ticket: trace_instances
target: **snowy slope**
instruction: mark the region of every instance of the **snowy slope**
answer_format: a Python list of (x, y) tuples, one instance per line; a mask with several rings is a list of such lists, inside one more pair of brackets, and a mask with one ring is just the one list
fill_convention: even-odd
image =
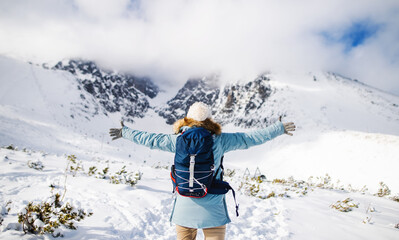
[[(245, 194), (245, 190), (239, 190), (243, 180), (241, 171), (237, 171), (237, 177), (229, 180), (237, 190), (240, 207), (240, 217), (235, 217), (233, 200), (231, 194), (226, 195), (232, 222), (227, 228), (226, 239), (265, 239), (269, 240), (300, 239), (387, 239), (392, 240), (397, 238), (398, 230), (394, 227), (398, 222), (399, 209), (398, 203), (386, 198), (381, 198), (368, 194), (316, 188), (305, 196), (291, 191), (285, 191), (287, 187), (265, 181), (260, 192), (267, 195), (272, 193), (283, 194), (285, 197), (274, 197), (263, 199)], [(90, 159), (79, 158), (85, 170), (78, 172), (76, 176), (68, 175), (66, 183), (67, 193), (64, 201), (93, 212), (93, 215), (78, 223), (78, 231), (63, 228), (62, 232), (66, 239), (176, 239), (174, 227), (168, 223), (173, 199), (170, 189), (169, 171), (161, 165), (136, 164), (131, 161), (110, 161), (106, 158), (98, 158), (95, 162)], [(51, 194), (50, 184), (55, 186), (55, 192), (62, 192), (64, 188), (66, 157), (28, 150), (18, 151), (0, 149), (0, 188), (0, 203), (2, 208), (9, 201), (10, 211), (3, 215), (4, 221), (0, 229), (0, 239), (37, 239), (37, 237), (21, 232), (16, 224), (18, 212), (30, 201), (38, 203), (48, 198)], [(144, 175), (135, 187), (111, 184), (108, 180), (96, 178), (85, 173), (90, 166), (96, 166), (100, 169), (110, 166), (110, 172), (115, 172), (125, 165), (128, 171), (139, 171)], [(358, 207), (347, 213), (336, 211), (329, 205), (349, 197), (358, 203)], [(42, 172), (27, 166), (27, 161), (41, 161), (44, 166)], [(40, 239), (54, 239), (49, 235), (45, 235)], [(204, 239), (200, 231), (197, 239)]]
[[(258, 199), (240, 192), (241, 218), (234, 218), (228, 229), (228, 239), (267, 239), (313, 239), (319, 239), (326, 233), (333, 239), (374, 239), (379, 233), (385, 239), (395, 239), (398, 233), (394, 227), (399, 211), (398, 204), (387, 197), (379, 198), (372, 195), (377, 192), (381, 180), (392, 190), (391, 197), (399, 194), (399, 183), (396, 172), (399, 162), (399, 97), (387, 94), (355, 81), (330, 73), (269, 73), (257, 79), (232, 84), (194, 87), (181, 98), (168, 99), (175, 104), (174, 115), (167, 114), (170, 102), (163, 102), (155, 98), (147, 101), (153, 105), (143, 112), (143, 118), (134, 118), (134, 123), (126, 123), (129, 127), (155, 132), (171, 133), (171, 127), (165, 121), (183, 116), (187, 107), (184, 102), (196, 96), (210, 97), (215, 119), (223, 123), (223, 130), (227, 132), (242, 131), (264, 126), (275, 121), (282, 114), (284, 121), (294, 121), (298, 128), (294, 137), (282, 136), (261, 146), (226, 154), (225, 167), (238, 171), (234, 185), (239, 188), (243, 172), (247, 167), (252, 175), (257, 167), (268, 179), (293, 177), (304, 180), (328, 174), (347, 190), (351, 187), (357, 189), (367, 185), (368, 191), (364, 194), (345, 191), (317, 189), (305, 197)], [(171, 199), (169, 176), (166, 168), (174, 158), (172, 154), (149, 150), (124, 140), (110, 141), (107, 129), (119, 126), (119, 120), (127, 116), (122, 112), (110, 112), (100, 103), (100, 99), (83, 88), (75, 75), (67, 71), (53, 70), (7, 58), (0, 57), (0, 146), (13, 145), (46, 153), (1, 150), (0, 187), (0, 204), (12, 200), (12, 211), (6, 217), (0, 233), (0, 239), (30, 239), (17, 231), (5, 231), (8, 224), (16, 221), (15, 217), (20, 208), (29, 201), (38, 201), (49, 195), (48, 182), (62, 182), (66, 161), (65, 155), (74, 154), (84, 163), (86, 173), (89, 166), (109, 167), (115, 171), (125, 164), (129, 169), (143, 172), (143, 178), (136, 187), (112, 185), (104, 180), (94, 178), (82, 173), (76, 177), (68, 177), (68, 197), (84, 207), (93, 209), (94, 215), (80, 223), (78, 231), (65, 230), (67, 238), (75, 239), (175, 239), (174, 230), (168, 223)], [(334, 212), (330, 207), (331, 203), (350, 197), (360, 202), (360, 207), (349, 213)], [(378, 211), (373, 216), (374, 225), (361, 223), (365, 217), (364, 210), (371, 202)], [(45, 164), (45, 170), (41, 172), (27, 167), (27, 161), (40, 159)], [(268, 182), (264, 191), (283, 191), (285, 189)], [(234, 216), (231, 196), (228, 196), (230, 216)], [(330, 224), (346, 231), (334, 231), (326, 229)], [(312, 206), (314, 214), (307, 218), (308, 206)], [(324, 219), (333, 214), (334, 218), (324, 223)], [(301, 225), (305, 221), (310, 224)]]
[(327, 73), (297, 75), (289, 74), (272, 74), (270, 83), (277, 91), (270, 97), (268, 105), (261, 110), (265, 112), (283, 112), (286, 116), (284, 121), (294, 121), (298, 128), (294, 138), (279, 138), (263, 146), (258, 147), (248, 152), (235, 152), (231, 157), (238, 167), (244, 159), (247, 165), (253, 164), (258, 166), (271, 177), (294, 176), (303, 179), (328, 173), (334, 178), (354, 185), (359, 188), (366, 184), (371, 190), (375, 191), (379, 181), (387, 182), (398, 193), (399, 187), (395, 169), (398, 165), (399, 155), (399, 98), (371, 88), (360, 83)]

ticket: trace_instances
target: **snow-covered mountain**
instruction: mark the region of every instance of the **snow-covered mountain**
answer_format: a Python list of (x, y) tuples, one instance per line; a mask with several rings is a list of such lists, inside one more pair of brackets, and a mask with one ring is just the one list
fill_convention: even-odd
[[(384, 167), (399, 159), (389, 148), (396, 149), (399, 143), (399, 97), (388, 94), (361, 83), (332, 73), (266, 73), (254, 79), (233, 83), (221, 84), (217, 75), (198, 79), (189, 79), (175, 94), (169, 93), (172, 98), (163, 104), (155, 105), (150, 104), (152, 98), (156, 98), (162, 87), (157, 85), (149, 78), (102, 70), (94, 62), (78, 60), (62, 61), (52, 66), (30, 64), (3, 57), (0, 59), (1, 81), (1, 114), (2, 128), (0, 145), (12, 144), (51, 151), (74, 148), (82, 149), (75, 139), (91, 140), (94, 145), (106, 146), (109, 141), (106, 129), (117, 126), (120, 119), (127, 119), (132, 123), (131, 127), (156, 132), (170, 132), (171, 124), (176, 120), (183, 117), (192, 103), (196, 101), (203, 101), (212, 107), (214, 119), (222, 124), (224, 131), (231, 131), (264, 127), (283, 116), (283, 121), (294, 121), (298, 128), (295, 138), (278, 139), (262, 147), (257, 147), (250, 153), (235, 153), (231, 163), (240, 163), (244, 161), (269, 170), (271, 175), (296, 175), (304, 178), (314, 174), (315, 167), (307, 167), (299, 172), (290, 166), (301, 167), (305, 163), (315, 166), (324, 173), (330, 173), (340, 178), (345, 177), (345, 170), (335, 166), (340, 158), (352, 158), (348, 166), (359, 167), (366, 163), (381, 169), (377, 178), (384, 180), (391, 170), (384, 171)], [(303, 161), (289, 159), (284, 155), (288, 148), (297, 152), (297, 157)], [(366, 144), (372, 145), (367, 156), (361, 146)], [(123, 142), (127, 149), (132, 145)], [(45, 136), (49, 141), (40, 141)], [(53, 130), (61, 130), (62, 135)]]
[[(217, 75), (190, 79), (176, 92), (168, 92), (169, 99), (165, 101), (156, 101), (166, 90), (153, 79), (102, 69), (93, 62), (80, 60), (62, 61), (53, 65), (38, 65), (0, 56), (0, 146), (11, 145), (46, 152), (42, 157), (31, 154), (6, 152), (15, 159), (6, 158), (1, 162), (7, 171), (24, 171), (24, 159), (39, 158), (54, 169), (49, 172), (49, 176), (35, 174), (31, 176), (40, 186), (45, 187), (36, 177), (53, 179), (60, 175), (64, 167), (63, 163), (55, 163), (62, 160), (64, 154), (75, 154), (88, 165), (96, 163), (111, 167), (128, 163), (130, 167), (139, 168), (144, 172), (144, 182), (139, 191), (144, 197), (137, 196), (123, 189), (106, 188), (112, 196), (106, 195), (101, 187), (90, 189), (99, 194), (104, 194), (104, 201), (112, 201), (121, 191), (127, 195), (121, 198), (121, 204), (114, 202), (117, 222), (107, 233), (111, 234), (115, 229), (126, 238), (141, 239), (135, 236), (143, 236), (161, 239), (173, 239), (173, 231), (165, 227), (165, 238), (158, 238), (157, 231), (141, 230), (141, 226), (150, 226), (144, 221), (152, 221), (158, 225), (167, 218), (166, 207), (156, 208), (156, 213), (149, 210), (158, 204), (164, 206), (169, 199), (167, 172), (162, 169), (173, 161), (173, 154), (147, 149), (124, 140), (111, 141), (108, 135), (108, 128), (118, 127), (121, 119), (126, 120), (129, 127), (153, 132), (171, 133), (171, 123), (184, 116), (191, 104), (197, 100), (211, 105), (214, 119), (221, 123), (224, 132), (243, 131), (264, 127), (277, 120), (279, 116), (283, 116), (283, 121), (294, 121), (297, 127), (294, 137), (282, 136), (247, 151), (240, 151), (225, 154), (225, 168), (234, 169), (241, 175), (247, 167), (252, 174), (257, 167), (268, 179), (293, 177), (300, 179), (329, 175), (343, 185), (351, 184), (352, 188), (359, 189), (366, 185), (370, 193), (375, 193), (381, 181), (391, 187), (392, 195), (399, 194), (399, 183), (396, 170), (399, 166), (399, 97), (387, 93), (334, 73), (318, 72), (306, 73), (268, 72), (254, 79), (226, 83), (220, 82)], [(288, 239), (290, 235), (286, 232), (283, 221), (275, 225), (263, 225), (275, 234), (263, 239)], [(146, 216), (143, 221), (135, 219), (134, 236), (120, 231), (118, 227), (129, 228), (130, 224), (120, 224), (122, 220), (137, 215), (146, 210)], [(268, 217), (252, 219), (256, 221), (272, 221), (284, 216), (276, 216), (276, 212), (285, 211), (272, 201)], [(133, 200), (146, 209), (132, 210), (127, 218), (121, 206)], [(252, 216), (252, 209), (265, 208), (260, 202), (244, 199), (247, 204), (244, 215)], [(245, 239), (245, 232), (238, 223), (227, 232), (236, 239)], [(0, 169), (0, 178), (2, 186), (17, 179)], [(88, 183), (74, 185), (92, 199)], [(0, 195), (0, 200), (4, 202), (6, 197), (13, 197), (13, 186)], [(109, 226), (109, 219), (103, 211), (98, 218), (106, 219), (100, 223)], [(158, 200), (151, 200), (153, 191), (162, 195)], [(320, 216), (315, 215), (313, 219), (306, 220), (316, 225)], [(362, 198), (363, 204), (373, 200), (371, 196)], [(151, 188), (158, 181), (162, 182), (159, 187)], [(246, 227), (256, 227), (239, 220)], [(379, 201), (384, 207), (392, 205)], [(390, 232), (384, 232), (385, 236), (392, 236)], [(21, 196), (22, 192), (16, 191), (17, 196)], [(332, 235), (335, 239), (343, 236)], [(303, 239), (309, 238), (303, 233)]]

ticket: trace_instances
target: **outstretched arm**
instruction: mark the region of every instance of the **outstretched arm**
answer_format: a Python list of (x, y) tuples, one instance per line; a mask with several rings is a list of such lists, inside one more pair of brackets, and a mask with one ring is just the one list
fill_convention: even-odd
[(115, 140), (122, 137), (131, 141), (138, 144), (146, 146), (152, 149), (157, 149), (171, 152), (175, 152), (176, 146), (176, 141), (177, 135), (167, 134), (163, 134), (151, 133), (132, 129), (123, 125), (123, 122), (121, 122), (122, 128), (116, 129), (110, 129), (110, 136), (114, 138), (111, 139)]
[(279, 121), (272, 125), (266, 128), (247, 132), (245, 133), (223, 133), (221, 136), (221, 142), (225, 153), (226, 152), (241, 149), (246, 149), (250, 147), (262, 144), (276, 137), (285, 133), (292, 136), (291, 131), (295, 131), (295, 125), (292, 123), (283, 123)]

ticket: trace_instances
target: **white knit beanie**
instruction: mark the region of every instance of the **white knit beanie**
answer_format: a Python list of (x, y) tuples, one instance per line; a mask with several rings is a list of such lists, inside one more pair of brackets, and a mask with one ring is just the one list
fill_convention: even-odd
[(197, 121), (203, 121), (208, 118), (211, 118), (211, 111), (208, 105), (205, 104), (201, 102), (197, 102), (190, 106), (190, 107), (187, 114), (187, 118), (189, 118), (193, 119)]

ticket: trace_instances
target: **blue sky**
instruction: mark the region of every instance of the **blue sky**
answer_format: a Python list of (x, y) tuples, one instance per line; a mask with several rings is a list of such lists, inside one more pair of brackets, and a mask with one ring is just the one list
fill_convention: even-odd
[(346, 44), (347, 48), (351, 48), (356, 47), (363, 44), (366, 40), (378, 34), (378, 30), (381, 28), (378, 24), (370, 23), (370, 21), (361, 21), (359, 22), (352, 23), (350, 27), (349, 27), (345, 30), (343, 35), (340, 40)]
[(322, 37), (326, 40), (327, 44), (333, 44), (343, 45), (346, 53), (351, 51), (352, 49), (365, 44), (367, 40), (374, 37), (378, 37), (378, 33), (384, 26), (373, 21), (368, 19), (367, 20), (357, 21), (350, 23), (346, 25), (342, 26), (343, 30), (326, 30), (321, 33)]
[(130, 71), (164, 81), (185, 81), (190, 77), (218, 73), (227, 81), (235, 81), (239, 79), (249, 79), (264, 71), (329, 71), (338, 73), (392, 93), (399, 95), (399, 0), (323, 0), (228, 0), (224, 1), (210, 0), (153, 0), (149, 1), (139, 0), (42, 0), (31, 1), (19, 0), (1, 0), (0, 5), (0, 54), (36, 62), (51, 62), (67, 58), (84, 58), (92, 60), (113, 69)]

